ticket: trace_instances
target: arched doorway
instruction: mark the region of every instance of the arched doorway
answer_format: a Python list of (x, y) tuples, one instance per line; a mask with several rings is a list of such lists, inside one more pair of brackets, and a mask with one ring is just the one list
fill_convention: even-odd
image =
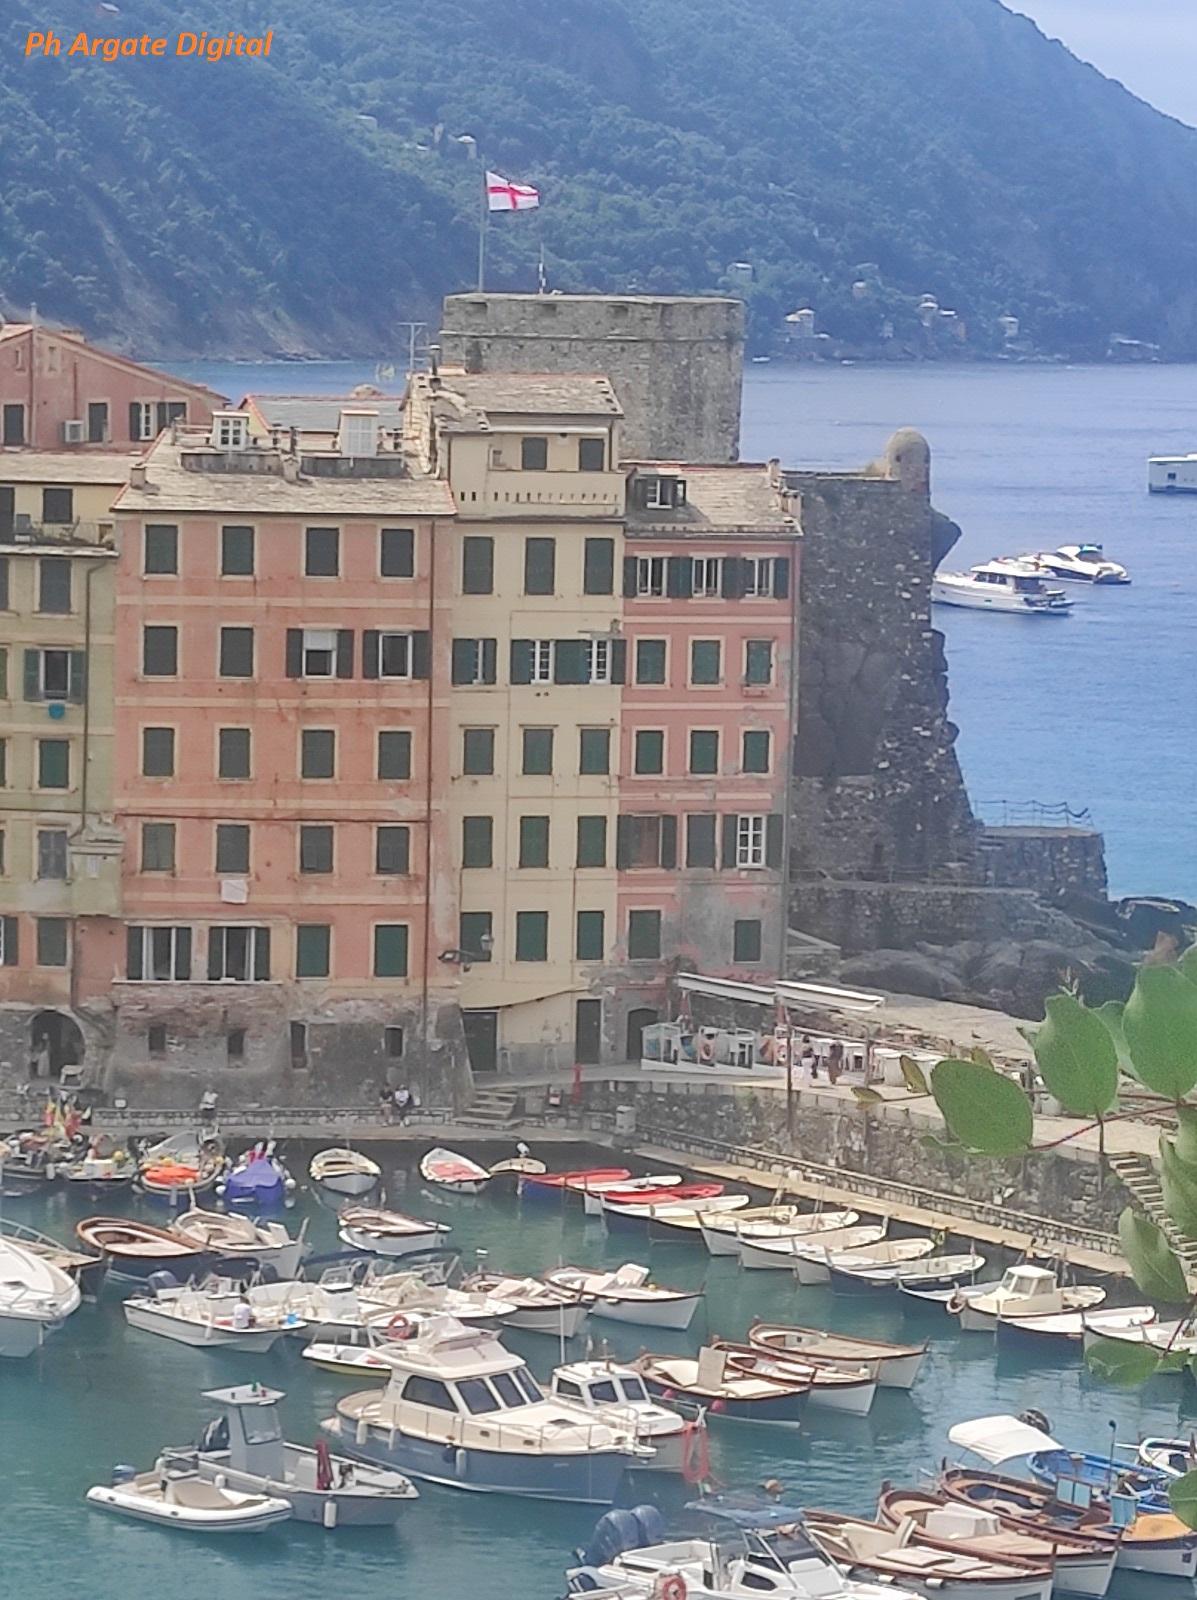
[(653, 1008), (636, 1008), (629, 1011), (627, 1016), (626, 1057), (627, 1061), (639, 1061), (643, 1055), (643, 1036), (645, 1028), (659, 1021), (658, 1011)]
[(59, 1080), (65, 1067), (79, 1067), (84, 1059), (85, 1045), (82, 1033), (74, 1019), (61, 1012), (47, 1010), (35, 1014), (30, 1025), (30, 1047), (34, 1073), (38, 1076)]

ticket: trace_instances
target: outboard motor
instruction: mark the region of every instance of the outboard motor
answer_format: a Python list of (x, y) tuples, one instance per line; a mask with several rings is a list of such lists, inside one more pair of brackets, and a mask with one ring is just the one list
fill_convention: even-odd
[(631, 1514), (635, 1519), (640, 1531), (637, 1547), (644, 1548), (664, 1542), (666, 1534), (665, 1521), (658, 1507), (650, 1503), (645, 1503), (631, 1508)]
[(161, 1269), (149, 1275), (147, 1279), (147, 1285), (156, 1296), (160, 1291), (176, 1289), (180, 1287), (179, 1281), (169, 1270)]
[(582, 1553), (580, 1564), (587, 1567), (600, 1567), (608, 1564), (621, 1554), (640, 1548), (646, 1543), (637, 1513), (629, 1509), (616, 1508), (604, 1514), (595, 1525), (589, 1544)]

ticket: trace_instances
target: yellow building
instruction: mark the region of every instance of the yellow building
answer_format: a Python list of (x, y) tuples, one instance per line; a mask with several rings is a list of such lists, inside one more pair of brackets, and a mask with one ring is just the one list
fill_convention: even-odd
[(620, 630), (625, 484), (619, 463), (621, 408), (607, 379), (598, 375), (467, 374), (446, 371), (413, 376), (405, 421), (409, 447), (425, 468), (447, 478), (457, 506), (454, 546), (449, 806), (460, 912), (458, 950), (464, 1027), (474, 1071), (535, 1070), (600, 1059), (601, 1003), (594, 993), (616, 926), (617, 730), (627, 651)]
[(103, 1025), (98, 1013), (88, 1014), (88, 1002), (104, 993), (111, 978), (120, 904), (120, 845), (112, 820), (114, 755), (113, 678), (115, 548), (110, 505), (129, 472), (129, 454), (0, 451), (0, 917), (0, 1062), (22, 1074), (42, 1041), (51, 1071), (82, 1059), (87, 1027)]

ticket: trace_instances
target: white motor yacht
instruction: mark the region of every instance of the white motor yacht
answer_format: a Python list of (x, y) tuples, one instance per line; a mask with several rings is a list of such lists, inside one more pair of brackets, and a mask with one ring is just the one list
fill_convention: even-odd
[(1093, 1309), (1105, 1299), (1105, 1291), (1099, 1287), (1083, 1285), (1062, 1289), (1053, 1270), (1024, 1263), (1008, 1268), (997, 1287), (979, 1286), (975, 1290), (963, 1285), (948, 1302), (948, 1311), (958, 1315), (962, 1331), (995, 1332), (999, 1319), (1026, 1318)]
[(633, 1432), (639, 1443), (652, 1449), (652, 1456), (633, 1461), (630, 1466), (638, 1470), (696, 1475), (705, 1458), (705, 1419), (701, 1416), (689, 1420), (650, 1397), (643, 1380), (633, 1367), (604, 1359), (589, 1359), (566, 1364), (553, 1369), (550, 1394), (559, 1401), (569, 1403), (612, 1425)]
[(1052, 551), (1038, 552), (1032, 559), (1047, 572), (1058, 578), (1103, 585), (1125, 585), (1131, 582), (1126, 567), (1105, 557), (1103, 547), (1095, 542), (1075, 545), (1064, 545)]
[(45, 1257), (6, 1237), (0, 1236), (0, 1358), (23, 1358), (33, 1353), (81, 1303), (81, 1291), (77, 1283), (63, 1270)]
[(1059, 590), (1048, 586), (1040, 569), (1032, 560), (994, 559), (973, 567), (967, 573), (940, 572), (932, 579), (932, 601), (942, 604), (974, 609), (997, 611), (1026, 616), (1063, 616), (1069, 613), (1073, 603)]

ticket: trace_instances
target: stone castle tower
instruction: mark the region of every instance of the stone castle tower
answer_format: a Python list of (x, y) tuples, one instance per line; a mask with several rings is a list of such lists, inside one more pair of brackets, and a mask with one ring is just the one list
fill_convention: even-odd
[(445, 297), (440, 345), (442, 362), (473, 372), (603, 373), (611, 380), (624, 409), (623, 443), (626, 458), (719, 463), (738, 459), (744, 338), (744, 305), (736, 299), (713, 297), (559, 295), (467, 293)]

